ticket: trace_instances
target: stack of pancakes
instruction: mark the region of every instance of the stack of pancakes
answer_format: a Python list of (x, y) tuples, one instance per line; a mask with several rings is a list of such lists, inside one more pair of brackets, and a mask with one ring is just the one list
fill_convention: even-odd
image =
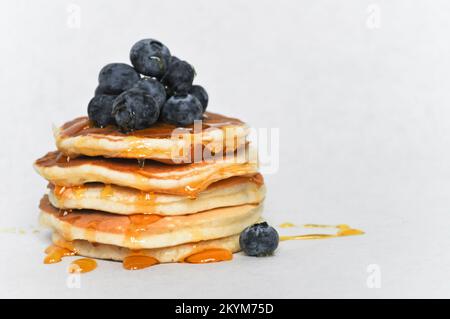
[[(259, 174), (255, 153), (245, 138), (249, 132), (248, 126), (239, 120), (207, 112), (199, 129), (194, 126), (179, 128), (168, 124), (158, 123), (147, 129), (124, 134), (115, 127), (95, 128), (87, 117), (77, 118), (54, 131), (58, 151), (49, 153), (35, 162), (35, 168), (49, 183), (49, 191), (40, 202), (41, 222), (53, 230), (52, 240), (55, 245), (87, 257), (125, 261), (130, 258), (140, 256), (151, 259), (158, 263), (175, 262), (205, 262), (231, 259), (232, 253), (239, 251), (239, 236), (243, 229), (259, 221), (265, 192), (263, 177)], [(178, 139), (172, 134), (177, 128)]]

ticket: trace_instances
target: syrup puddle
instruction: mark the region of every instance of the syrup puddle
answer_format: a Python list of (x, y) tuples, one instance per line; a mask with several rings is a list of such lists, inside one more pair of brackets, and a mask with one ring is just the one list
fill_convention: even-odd
[(327, 229), (336, 230), (335, 234), (331, 233), (323, 233), (291, 235), (280, 236), (280, 241), (295, 240), (301, 240), (322, 239), (342, 237), (351, 236), (362, 235), (365, 233), (361, 230), (353, 228), (348, 225), (344, 224), (334, 225), (306, 224), (298, 226), (290, 222), (286, 222), (278, 226), (281, 228), (288, 228), (299, 227), (309, 229)]
[(123, 261), (123, 268), (127, 269), (128, 270), (137, 270), (147, 268), (154, 265), (158, 264), (159, 262), (158, 260), (150, 256), (140, 255), (132, 255), (125, 257)]
[(92, 271), (97, 268), (97, 263), (94, 259), (86, 258), (79, 258), (81, 259), (73, 260), (68, 269), (69, 273), (84, 273)]
[(51, 245), (45, 250), (46, 256), (44, 260), (45, 265), (46, 264), (50, 264), (57, 263), (61, 261), (63, 257), (70, 256), (74, 256), (75, 252), (71, 250), (54, 245)]
[(206, 249), (206, 250), (191, 254), (183, 260), (180, 262), (199, 264), (215, 262), (227, 261), (232, 259), (233, 257), (232, 253), (228, 250), (224, 249)]

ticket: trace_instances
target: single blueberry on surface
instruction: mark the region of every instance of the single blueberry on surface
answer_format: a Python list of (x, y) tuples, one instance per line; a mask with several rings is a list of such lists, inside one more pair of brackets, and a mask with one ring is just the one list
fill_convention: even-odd
[(115, 94), (119, 94), (126, 90), (132, 88), (137, 81), (139, 81), (140, 77), (139, 73), (135, 69), (129, 65), (122, 63), (112, 63), (108, 64), (102, 68), (99, 74), (98, 80), (101, 93), (114, 95)]
[(138, 72), (144, 75), (155, 77), (159, 79), (163, 76), (167, 69), (170, 63), (171, 54), (168, 48), (163, 44), (159, 41), (154, 39), (143, 39), (134, 44), (130, 52), (130, 59), (132, 64)]
[(247, 255), (260, 257), (270, 255), (275, 251), (278, 246), (279, 240), (279, 236), (277, 231), (273, 227), (269, 226), (266, 222), (262, 222), (248, 227), (240, 234), (239, 240), (241, 248)]
[(156, 101), (146, 92), (140, 89), (132, 88), (132, 89), (125, 91), (114, 100), (112, 113), (118, 126), (122, 131), (127, 132), (148, 128), (157, 121), (160, 113), (160, 111)]
[(204, 113), (207, 107), (209, 98), (207, 93), (205, 89), (202, 86), (198, 85), (193, 85), (190, 90), (189, 93), (196, 97), (200, 102), (202, 106), (203, 110)]
[(193, 80), (195, 76), (195, 70), (188, 62), (179, 60), (175, 60), (170, 65), (166, 73), (161, 80), (174, 94), (184, 94), (188, 93), (191, 88)]
[(142, 90), (146, 92), (152, 97), (154, 98), (157, 103), (159, 108), (163, 108), (162, 107), (166, 100), (166, 94), (165, 87), (158, 81), (152, 78), (143, 78), (135, 84), (134, 88), (137, 88)]
[(116, 97), (112, 95), (97, 95), (91, 99), (88, 105), (88, 113), (89, 119), (93, 122), (95, 126), (100, 127), (104, 127), (111, 124), (115, 124), (115, 120), (112, 114), (113, 103)]
[(172, 124), (178, 126), (185, 126), (193, 124), (195, 120), (202, 120), (202, 106), (197, 98), (190, 94), (186, 94), (184, 95), (176, 95), (169, 98), (165, 103), (161, 111), (161, 121)]

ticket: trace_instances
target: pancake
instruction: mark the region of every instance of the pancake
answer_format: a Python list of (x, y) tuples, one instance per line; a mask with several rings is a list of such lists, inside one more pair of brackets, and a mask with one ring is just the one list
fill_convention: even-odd
[(55, 232), (52, 234), (52, 240), (55, 245), (74, 251), (78, 255), (92, 258), (122, 261), (126, 257), (135, 254), (153, 257), (161, 263), (169, 263), (182, 261), (187, 257), (195, 253), (211, 249), (225, 249), (233, 253), (240, 251), (239, 238), (239, 234), (234, 235), (218, 239), (183, 244), (170, 247), (157, 248), (153, 249), (142, 249), (138, 251), (118, 246), (105, 244), (92, 243), (85, 240), (66, 241), (62, 236)]
[(251, 176), (233, 177), (216, 182), (211, 185), (194, 199), (185, 196), (143, 192), (132, 188), (94, 183), (73, 187), (65, 187), (49, 185), (49, 198), (52, 205), (60, 209), (86, 209), (99, 210), (111, 213), (126, 215), (139, 214), (180, 215), (190, 214), (220, 207), (236, 206), (246, 204), (256, 204), (264, 200), (265, 190), (262, 175), (256, 174)]
[(172, 246), (187, 243), (220, 238), (238, 234), (245, 228), (257, 222), (261, 215), (262, 205), (244, 205), (215, 209), (189, 215), (164, 217), (156, 215), (120, 215), (91, 210), (61, 211), (50, 204), (48, 197), (44, 196), (40, 203), (41, 215), (41, 223), (50, 227), (68, 240), (74, 240), (79, 239), (99, 243), (114, 245), (133, 249), (156, 248)]
[(126, 159), (108, 159), (101, 157), (86, 157), (68, 158), (57, 152), (51, 152), (36, 161), (34, 165), (39, 174), (53, 184), (61, 186), (77, 186), (91, 182), (97, 182), (105, 184), (113, 184), (151, 192), (190, 196), (195, 196), (214, 182), (234, 176), (239, 176), (257, 173), (258, 165), (254, 153), (250, 149), (213, 162), (207, 161), (182, 165), (168, 165), (153, 161), (146, 161), (144, 167), (140, 167), (136, 160)]
[[(152, 159), (172, 163), (175, 155), (185, 162), (191, 162), (188, 157), (192, 152), (196, 144), (200, 149), (205, 148), (213, 152), (223, 151), (226, 147), (228, 151), (234, 150), (240, 145), (244, 144), (250, 128), (240, 120), (213, 113), (206, 112), (201, 124), (197, 127), (191, 126), (179, 128), (173, 125), (158, 122), (149, 128), (128, 133), (122, 133), (116, 126), (110, 126), (103, 128), (94, 127), (87, 117), (79, 117), (53, 130), (58, 150), (68, 156), (80, 155), (112, 157), (117, 158), (129, 158)], [(177, 130), (177, 135), (172, 138), (174, 130)]]

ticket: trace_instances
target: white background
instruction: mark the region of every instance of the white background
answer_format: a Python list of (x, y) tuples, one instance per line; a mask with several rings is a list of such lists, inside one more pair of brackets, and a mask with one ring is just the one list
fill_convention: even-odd
[[(257, 297), (450, 297), (450, 196), (450, 105), (450, 41), (450, 3), (446, 1), (367, 1), (363, 0), (269, 1), (197, 1), (32, 1), (2, 0), (0, 6), (0, 127), (1, 137), (0, 228), (0, 297)], [(129, 49), (135, 41), (152, 36), (168, 45), (172, 53), (193, 63), (198, 75), (195, 82), (205, 86), (210, 95), (210, 110), (241, 118), (254, 126), (280, 129), (280, 165), (277, 173), (265, 177), (268, 187), (265, 215), (274, 226), (286, 221), (297, 223), (346, 223), (367, 231), (364, 236), (315, 241), (282, 242), (275, 257), (258, 259), (237, 255), (233, 262), (205, 265), (172, 264), (158, 266), (138, 272), (127, 272), (117, 263), (101, 261), (97, 270), (81, 277), (81, 289), (70, 289), (66, 286), (68, 258), (58, 265), (42, 265), (43, 250), (49, 243), (48, 232), (32, 233), (37, 225), (38, 203), (47, 183), (32, 170), (33, 161), (54, 147), (50, 127), (86, 113), (86, 106), (94, 91), (99, 69), (109, 62), (128, 62)], [(371, 264), (380, 270), (381, 288), (371, 288), (367, 284)], [(70, 2), (81, 8), (79, 29), (70, 18)]]

